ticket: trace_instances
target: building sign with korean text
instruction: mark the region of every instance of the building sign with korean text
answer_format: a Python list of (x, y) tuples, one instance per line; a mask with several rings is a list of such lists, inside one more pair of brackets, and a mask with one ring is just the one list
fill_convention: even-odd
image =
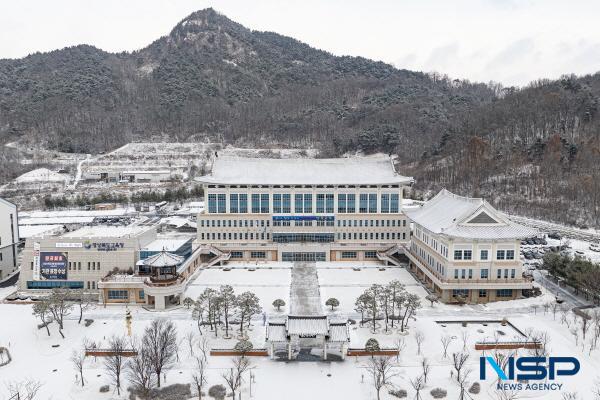
[(59, 252), (40, 252), (40, 266), (41, 278), (49, 280), (67, 280), (67, 272), (68, 258), (67, 253)]

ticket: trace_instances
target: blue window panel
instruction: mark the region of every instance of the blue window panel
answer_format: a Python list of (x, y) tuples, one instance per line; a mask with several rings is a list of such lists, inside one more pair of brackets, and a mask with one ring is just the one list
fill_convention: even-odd
[(218, 194), (217, 197), (217, 212), (220, 213), (226, 213), (226, 195), (224, 194)]
[(295, 194), (294, 206), (295, 212), (296, 213), (303, 213), (303, 195), (301, 194)]
[(260, 195), (258, 194), (252, 194), (251, 198), (252, 200), (252, 213), (260, 213)]
[(382, 194), (381, 197), (381, 213), (389, 213), (390, 211), (390, 195), (388, 194)]
[(318, 193), (316, 199), (316, 213), (324, 213), (325, 211), (325, 194), (321, 193)]
[(355, 198), (355, 194), (348, 194), (347, 197), (347, 213), (355, 213), (356, 211), (356, 205)]
[(269, 213), (269, 194), (261, 194), (261, 213)]
[(346, 213), (346, 194), (338, 194), (338, 213)]
[(238, 201), (238, 194), (230, 194), (230, 213), (237, 213), (239, 212)]
[(27, 281), (27, 289), (44, 289), (59, 288), (80, 289), (84, 289), (84, 281)]
[(217, 211), (217, 198), (216, 194), (209, 194), (208, 197), (208, 212), (211, 213), (216, 213)]
[(247, 194), (239, 194), (239, 212), (242, 213), (247, 213), (248, 211), (248, 198)]
[(362, 213), (367, 213), (368, 209), (368, 194), (364, 193), (361, 193), (359, 199), (360, 199), (359, 208), (359, 212)]
[(326, 194), (326, 213), (333, 213), (334, 211), (334, 194)]
[(282, 195), (280, 194), (273, 194), (273, 213), (281, 213), (282, 211)]
[(312, 194), (304, 194), (304, 213), (312, 213), (313, 211), (312, 198)]
[(390, 199), (390, 213), (398, 213), (399, 211), (399, 194), (391, 194)]
[(282, 213), (291, 213), (291, 195), (289, 194), (283, 194), (282, 197)]
[(375, 193), (370, 193), (369, 196), (369, 213), (377, 213), (377, 194)]

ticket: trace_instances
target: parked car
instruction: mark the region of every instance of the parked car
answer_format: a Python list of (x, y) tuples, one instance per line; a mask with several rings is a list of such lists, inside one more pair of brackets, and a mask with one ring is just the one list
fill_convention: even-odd
[(583, 256), (586, 254), (583, 251), (579, 250), (575, 250), (575, 255), (579, 256)]
[(547, 235), (547, 237), (552, 239), (561, 240), (562, 238), (562, 236), (557, 232), (552, 232)]
[(600, 243), (591, 243), (589, 247), (589, 249), (596, 252), (600, 252)]

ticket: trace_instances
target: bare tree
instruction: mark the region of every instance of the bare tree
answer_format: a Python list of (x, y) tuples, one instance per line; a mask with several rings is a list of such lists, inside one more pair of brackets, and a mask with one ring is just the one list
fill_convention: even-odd
[(185, 336), (185, 341), (187, 342), (189, 350), (190, 356), (194, 357), (194, 351), (195, 333), (191, 330), (187, 332), (187, 333)]
[(198, 400), (202, 400), (202, 391), (207, 383), (207, 364), (206, 359), (201, 356), (195, 356), (196, 363), (196, 367), (192, 375), (192, 379), (198, 398)]
[(381, 389), (389, 384), (389, 380), (398, 374), (393, 372), (392, 357), (373, 357), (368, 359), (367, 363), (365, 367), (371, 376), (373, 385), (376, 391), (377, 396), (377, 400), (380, 400), (380, 395)]
[(443, 348), (443, 358), (447, 358), (447, 354), (448, 348), (453, 339), (452, 337), (448, 335), (445, 335), (440, 338)]
[(134, 339), (131, 343), (132, 348), (138, 353), (127, 360), (126, 364), (128, 377), (130, 382), (143, 399), (148, 399), (150, 395), (150, 391), (156, 384), (157, 379), (155, 374), (154, 369), (150, 355), (150, 350), (144, 343), (139, 343)]
[(205, 360), (209, 359), (207, 357), (210, 350), (210, 343), (208, 338), (204, 336), (198, 340), (198, 347), (202, 356), (204, 360)]
[(120, 395), (121, 381), (121, 375), (125, 366), (124, 351), (126, 348), (126, 341), (124, 337), (114, 335), (109, 338), (108, 345), (109, 355), (104, 358), (104, 367), (111, 379), (111, 381), (116, 387), (118, 395)]
[(399, 357), (401, 353), (405, 348), (406, 347), (405, 338), (403, 337), (398, 337), (395, 341), (395, 347), (397, 351), (396, 358), (396, 362), (400, 361), (399, 360)]
[(463, 352), (467, 352), (467, 346), (469, 337), (469, 333), (467, 330), (463, 330), (461, 333), (461, 337), (463, 345)]
[(417, 311), (421, 306), (420, 299), (418, 295), (408, 293), (404, 302), (404, 313), (400, 317), (400, 326), (402, 333), (407, 327), (410, 319), (413, 318)]
[(427, 382), (427, 378), (430, 371), (431, 366), (427, 358), (424, 357), (421, 362), (422, 370), (422, 375), (424, 379), (424, 383), (426, 384)]
[(48, 336), (51, 336), (48, 325), (50, 324), (49, 318), (52, 314), (50, 310), (50, 304), (48, 298), (44, 298), (39, 301), (35, 302), (33, 306), (33, 315), (40, 319), (42, 325), (46, 328)]
[(86, 354), (85, 356), (85, 351), (86, 350), (82, 351), (73, 350), (70, 360), (74, 368), (79, 375), (80, 377), (81, 382), (81, 386), (84, 387), (84, 383), (83, 370)]
[(174, 324), (170, 321), (163, 319), (155, 319), (145, 330), (141, 345), (146, 348), (148, 352), (148, 356), (152, 365), (157, 378), (157, 386), (160, 387), (161, 383), (161, 374), (172, 366), (176, 352), (177, 342), (177, 333)]
[(202, 335), (202, 326), (204, 323), (204, 313), (206, 312), (206, 308), (204, 299), (201, 295), (193, 304), (192, 313), (192, 317), (196, 320), (197, 324), (197, 328), (200, 335)]
[(90, 294), (85, 292), (83, 289), (78, 289), (72, 293), (72, 296), (75, 300), (75, 304), (77, 304), (79, 312), (78, 324), (80, 324), (83, 318), (83, 313), (92, 306), (92, 298)]
[(425, 338), (425, 336), (423, 332), (418, 330), (416, 331), (415, 332), (415, 340), (417, 344), (417, 355), (420, 355), (421, 353), (421, 346)]
[(24, 400), (34, 400), (36, 397), (43, 384), (40, 381), (32, 379), (27, 379), (22, 381), (14, 381), (5, 383), (8, 393), (9, 399)]
[(250, 365), (249, 359), (245, 357), (237, 357), (232, 360), (233, 365), (227, 372), (222, 374), (222, 376), (225, 380), (228, 386), (232, 392), (232, 398), (235, 399), (236, 392), (241, 386), (243, 382), (243, 375), (248, 369)]
[(455, 371), (456, 369), (457, 376), (456, 374), (457, 382), (460, 382), (461, 376), (461, 371), (465, 365), (466, 362), (469, 357), (469, 354), (460, 352), (462, 353), (453, 353), (453, 364)]
[(468, 393), (466, 388), (468, 383), (467, 382), (469, 376), (472, 371), (470, 369), (466, 369), (462, 374), (458, 380), (459, 386), (460, 386), (459, 399), (457, 400), (464, 400), (471, 397)]
[(421, 375), (413, 379), (410, 379), (410, 383), (416, 393), (414, 399), (417, 400), (421, 400), (421, 397), (422, 398), (420, 393), (423, 388), (424, 388), (425, 384), (425, 379), (423, 375)]
[(59, 327), (59, 332), (63, 338), (65, 337), (62, 331), (64, 327), (64, 317), (69, 315), (72, 309), (72, 305), (70, 301), (70, 295), (68, 289), (60, 288), (54, 288), (48, 298), (49, 302), (49, 309), (53, 316)]

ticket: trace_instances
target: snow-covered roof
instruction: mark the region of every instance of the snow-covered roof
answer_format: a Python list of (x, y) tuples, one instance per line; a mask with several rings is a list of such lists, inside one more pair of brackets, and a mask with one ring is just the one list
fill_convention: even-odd
[(36, 236), (42, 236), (52, 234), (61, 231), (63, 225), (19, 225), (19, 236), (21, 239), (25, 239)]
[(320, 159), (300, 158), (278, 159), (231, 157), (219, 157), (214, 160), (211, 174), (197, 178), (197, 181), (212, 184), (284, 185), (302, 185), (379, 184), (409, 184), (413, 182), (412, 178), (397, 174), (390, 158), (386, 157), (355, 157), (331, 159)]
[(184, 261), (184, 258), (175, 254), (170, 253), (166, 251), (163, 251), (138, 262), (146, 266), (155, 267), (171, 267), (176, 266), (180, 264)]
[(158, 238), (145, 246), (140, 250), (149, 251), (176, 251), (191, 240), (193, 238), (186, 237), (184, 238)]
[(169, 217), (162, 220), (169, 226), (172, 226), (176, 228), (180, 228), (186, 226), (192, 228), (197, 228), (197, 223), (186, 218), (174, 216), (173, 217)]
[(267, 329), (267, 341), (274, 342), (283, 342), (287, 341), (289, 335), (322, 335), (326, 336), (329, 342), (345, 342), (349, 340), (349, 330), (346, 322), (330, 322), (328, 317), (324, 315), (312, 315), (308, 316), (287, 316), (285, 322), (269, 322)]
[(85, 226), (74, 231), (63, 234), (61, 237), (66, 238), (128, 238), (133, 237), (149, 229), (149, 226), (129, 225), (131, 226)]
[(417, 224), (434, 233), (453, 237), (473, 239), (516, 239), (537, 235), (537, 230), (518, 224), (505, 217), (486, 201), (480, 198), (470, 198), (456, 195), (444, 189), (418, 209), (405, 211), (409, 218)]
[(291, 335), (326, 335), (328, 332), (329, 324), (326, 316), (288, 316), (287, 321), (287, 332)]
[(137, 175), (148, 174), (152, 175), (161, 174), (170, 174), (171, 170), (127, 170), (122, 172), (123, 175)]

